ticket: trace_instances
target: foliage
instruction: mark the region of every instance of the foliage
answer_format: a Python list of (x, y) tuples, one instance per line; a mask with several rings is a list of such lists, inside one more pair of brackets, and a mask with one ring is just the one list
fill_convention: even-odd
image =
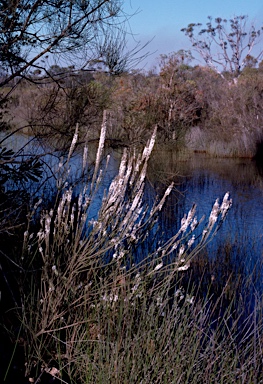
[(139, 72), (132, 72), (134, 73), (124, 75), (116, 79), (114, 85), (111, 99), (112, 103), (111, 108), (113, 116), (113, 125), (115, 129), (114, 135), (125, 143), (128, 142), (136, 144), (141, 143), (145, 144), (145, 134), (150, 134), (152, 128), (157, 121), (154, 109), (154, 93), (158, 86), (155, 78), (148, 77)]
[[(38, 182), (42, 176), (42, 162), (39, 158), (33, 157), (24, 157), (18, 154), (14, 151), (5, 147), (0, 147), (0, 234), (7, 234), (13, 236), (15, 236), (16, 229), (24, 226), (24, 216), (26, 213), (25, 207), (29, 204), (29, 199), (34, 197), (29, 195), (28, 188), (30, 182)], [(4, 238), (1, 236), (1, 245), (4, 246)]]
[(13, 80), (20, 77), (28, 77), (28, 71), (30, 68), (47, 70), (41, 66), (40, 59), (49, 54), (53, 54), (68, 55), (68, 53), (85, 52), (84, 48), (88, 43), (91, 48), (97, 35), (109, 22), (113, 25), (122, 12), (122, 2), (118, 0), (109, 2), (105, 0), (99, 1), (95, 0), (91, 1), (52, 1), (21, 0), (17, 1), (2, 1), (0, 7), (0, 33), (1, 54), (0, 58), (3, 66), (6, 70), (7, 76), (1, 80), (0, 86), (10, 83)]
[(141, 62), (149, 53), (142, 54), (142, 51), (148, 46), (149, 42), (143, 45), (139, 42), (136, 43), (135, 47), (129, 50), (127, 50), (128, 43), (127, 38), (127, 33), (124, 25), (120, 28), (116, 29), (108, 28), (104, 31), (102, 35), (97, 37), (95, 58), (89, 64), (94, 68), (98, 67), (105, 70), (107, 72), (112, 75), (118, 75), (123, 74), (129, 72)]
[[(74, 82), (68, 87), (63, 90), (55, 84), (51, 87), (45, 89), (33, 87), (29, 92), (28, 97), (21, 100), (22, 109), (28, 106), (27, 118), (30, 131), (37, 137), (45, 138), (47, 143), (50, 143), (58, 148), (62, 148), (70, 145), (73, 128), (79, 123), (81, 134), (81, 139), (84, 141), (98, 137), (99, 125), (102, 118), (103, 111), (109, 106), (110, 100), (110, 89), (103, 86), (100, 82), (92, 80), (87, 84), (83, 84)], [(34, 105), (32, 105), (31, 95), (35, 93)]]
[(94, 73), (88, 77), (77, 73), (71, 78), (63, 79), (63, 90), (59, 84), (47, 85), (31, 85), (25, 82), (21, 83), (13, 94), (13, 101), (9, 105), (9, 116), (14, 118), (12, 128), (15, 129), (23, 124), (38, 137), (43, 137), (56, 148), (67, 148), (70, 144), (73, 126), (79, 123), (81, 139), (83, 142), (98, 139), (100, 122), (103, 110), (107, 109), (108, 123), (107, 137), (111, 145), (140, 145), (146, 143), (146, 133), (150, 134), (153, 126), (158, 124), (158, 142), (168, 144), (177, 151), (188, 150), (204, 151), (219, 156), (254, 156), (262, 139), (261, 135), (262, 97), (261, 93), (262, 72), (260, 68), (245, 67), (235, 83), (225, 81), (229, 74), (224, 73), (225, 80), (212, 69), (199, 66), (191, 67), (188, 60), (187, 52), (179, 52), (161, 57), (160, 74), (146, 74), (138, 71), (116, 77), (112, 77), (105, 73)]
[[(42, 124), (41, 129), (46, 125), (47, 129), (46, 135), (50, 134), (50, 126), (57, 132), (59, 123), (63, 124), (66, 120), (66, 128), (80, 122), (80, 115), (86, 118), (96, 113), (100, 119), (101, 106), (95, 106), (90, 99), (94, 89), (86, 96), (87, 89), (69, 88), (69, 84), (72, 80), (75, 67), (71, 65), (62, 69), (64, 73), (58, 73), (57, 61), (76, 61), (78, 68), (83, 69), (89, 65), (90, 55), (96, 44), (98, 36), (106, 32), (108, 27), (112, 29), (123, 27), (123, 33), (125, 16), (122, 9), (123, 0), (101, 0), (83, 1), (73, 0), (63, 1), (51, 0), (47, 1), (31, 0), (3, 0), (0, 5), (0, 51), (1, 73), (0, 83), (1, 91), (0, 98), (1, 118), (3, 114), (4, 102), (9, 99), (12, 105), (8, 107), (15, 109), (15, 121), (19, 126), (15, 128), (15, 132), (29, 125), (39, 125), (40, 118)], [(42, 108), (38, 117), (33, 116), (21, 125), (20, 114), (26, 114), (22, 108), (17, 109), (17, 105), (22, 97), (18, 93), (19, 84), (22, 88), (29, 82), (49, 87), (49, 94), (44, 96), (41, 102)], [(3, 172), (2, 178), (17, 178), (25, 181), (39, 176), (40, 164), (37, 157), (22, 162), (14, 155), (0, 165)], [(63, 101), (64, 115), (61, 122), (54, 115), (60, 108)], [(7, 120), (2, 119), (0, 126), (1, 131), (7, 127)], [(60, 96), (63, 86), (67, 90), (65, 99)], [(55, 64), (49, 68), (47, 64), (50, 56)], [(86, 110), (86, 105), (91, 106), (87, 117)], [(31, 108), (35, 98), (30, 99)], [(10, 100), (16, 91), (15, 97)], [(122, 38), (119, 33), (118, 38)], [(31, 130), (30, 134), (35, 131)]]
[(117, 120), (117, 126), (120, 127), (118, 133), (120, 137), (123, 131), (122, 139), (126, 142), (144, 142), (145, 133), (150, 131), (155, 123), (158, 125), (159, 135), (159, 141), (172, 141), (173, 145), (179, 148), (183, 147), (183, 137), (185, 132), (188, 127), (199, 122), (203, 105), (203, 97), (194, 78), (194, 68), (187, 64), (191, 59), (190, 52), (180, 51), (167, 56), (162, 55), (160, 62), (160, 75), (154, 74), (133, 73), (122, 76), (115, 81), (115, 86), (112, 93), (112, 110)]
[(2, 186), (8, 181), (12, 181), (16, 182), (23, 181), (28, 182), (29, 180), (34, 181), (38, 181), (42, 173), (41, 169), (42, 163), (37, 159), (32, 157), (28, 159), (19, 161), (13, 161), (13, 159), (16, 155), (14, 151), (5, 147), (0, 147), (0, 168), (1, 172), (0, 179), (0, 185)]
[(159, 98), (156, 106), (157, 110), (160, 103), (160, 110), (165, 111), (165, 115), (160, 117), (159, 124), (166, 133), (168, 139), (179, 140), (181, 134), (188, 127), (195, 125), (199, 122), (201, 116), (203, 105), (203, 95), (198, 88), (198, 85), (194, 76), (194, 68), (188, 64), (192, 59), (191, 53), (186, 51), (178, 51), (178, 52), (165, 56), (161, 56), (160, 83)]
[(212, 154), (234, 156), (245, 156), (252, 157), (256, 155), (258, 143), (262, 141), (262, 75), (259, 70), (246, 68), (241, 74), (236, 84), (230, 84), (226, 85), (224, 81), (214, 76), (212, 83), (212, 76), (203, 72), (203, 76), (200, 82), (206, 99), (206, 114), (203, 121), (203, 140), (204, 146), (202, 149), (207, 151)]
[[(7, 113), (1, 121), (4, 128), (8, 123), (11, 129), (25, 128), (31, 134), (44, 138), (56, 148), (68, 148), (73, 127), (79, 124), (82, 142), (98, 139), (103, 110), (107, 109), (108, 125), (107, 137), (112, 145), (144, 144), (154, 125), (158, 125), (158, 141), (168, 144), (176, 150), (198, 150), (221, 156), (254, 156), (261, 141), (261, 76), (260, 55), (255, 59), (250, 53), (260, 36), (260, 31), (256, 31), (254, 27), (248, 32), (246, 26), (247, 18), (239, 15), (229, 22), (218, 18), (213, 22), (211, 17), (203, 30), (199, 24), (192, 24), (184, 31), (193, 41), (195, 48), (202, 49), (207, 61), (208, 67), (192, 66), (192, 52), (184, 50), (161, 56), (159, 62), (159, 72), (128, 71), (123, 74), (121, 68), (138, 55), (127, 57), (124, 50), (125, 28), (105, 25), (100, 25), (99, 33), (94, 36), (92, 51), (94, 60), (87, 61), (87, 71), (81, 70), (73, 65), (62, 67), (55, 63), (48, 66), (47, 54), (41, 58), (43, 67), (34, 64), (33, 72), (22, 75), (30, 81), (24, 79), (9, 90), (12, 94), (11, 99), (7, 87), (3, 93), (9, 98)], [(104, 72), (104, 67), (99, 70), (96, 65), (107, 65), (111, 73), (118, 73), (117, 77)], [(215, 42), (221, 50), (219, 61), (213, 48)], [(68, 4), (62, 7), (64, 12)], [(224, 36), (226, 45), (222, 45)], [(117, 46), (114, 39), (118, 40)]]

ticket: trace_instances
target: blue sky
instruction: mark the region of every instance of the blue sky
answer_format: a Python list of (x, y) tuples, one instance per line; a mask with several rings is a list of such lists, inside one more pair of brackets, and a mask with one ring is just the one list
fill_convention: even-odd
[[(154, 53), (147, 59), (146, 70), (157, 63), (157, 57), (161, 54), (175, 52), (181, 49), (190, 49), (191, 45), (187, 38), (180, 30), (192, 22), (205, 24), (207, 21), (207, 16), (220, 17), (228, 19), (234, 16), (245, 15), (249, 16), (249, 21), (258, 25), (263, 24), (263, 0), (161, 0), (125, 0), (125, 11), (129, 14), (137, 13), (130, 20), (130, 26), (137, 39), (144, 43), (154, 38), (146, 50)], [(261, 45), (263, 48), (263, 34)]]

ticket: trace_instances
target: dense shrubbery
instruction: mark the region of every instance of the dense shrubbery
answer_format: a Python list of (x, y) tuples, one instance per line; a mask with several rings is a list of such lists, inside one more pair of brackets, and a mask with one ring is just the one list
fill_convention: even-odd
[(9, 110), (11, 116), (15, 116), (14, 126), (21, 126), (22, 122), (29, 128), (29, 132), (49, 138), (70, 137), (70, 132), (76, 123), (80, 123), (81, 140), (92, 140), (99, 137), (99, 124), (103, 110), (108, 109), (108, 138), (118, 143), (128, 144), (145, 143), (145, 137), (151, 132), (153, 125), (158, 124), (158, 142), (167, 142), (177, 150), (184, 149), (206, 152), (218, 156), (244, 156), (253, 157), (256, 153), (259, 144), (262, 140), (262, 91), (263, 73), (261, 68), (245, 68), (235, 81), (231, 80), (231, 75), (222, 77), (212, 70), (204, 67), (192, 67), (189, 63), (191, 57), (185, 53), (179, 53), (161, 57), (160, 74), (135, 72), (114, 77), (104, 73), (97, 73), (85, 75), (76, 73), (60, 83), (40, 86), (24, 83), (13, 94), (13, 107), (11, 102)]

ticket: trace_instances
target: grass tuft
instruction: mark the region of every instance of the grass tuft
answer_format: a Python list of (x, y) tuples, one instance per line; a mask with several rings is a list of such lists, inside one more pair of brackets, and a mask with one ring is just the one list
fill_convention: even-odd
[[(174, 185), (169, 185), (162, 197), (148, 209), (144, 202), (144, 189), (148, 162), (155, 142), (156, 130), (141, 154), (132, 154), (125, 150), (119, 166), (119, 173), (112, 181), (101, 202), (96, 217), (90, 218), (92, 206), (102, 179), (100, 165), (106, 123), (105, 119), (92, 181), (84, 185), (78, 196), (74, 198), (74, 190), (67, 186), (66, 178), (59, 180), (57, 198), (52, 209), (42, 211), (38, 233), (29, 230), (24, 234), (23, 259), (27, 265), (23, 270), (22, 307), (19, 311), (26, 359), (26, 375), (39, 381), (44, 373), (67, 383), (201, 383), (239, 383), (262, 382), (262, 347), (261, 342), (262, 318), (259, 314), (259, 302), (250, 317), (242, 319), (242, 308), (234, 305), (234, 300), (229, 300), (227, 307), (222, 307), (226, 291), (225, 286), (214, 301), (208, 294), (204, 299), (190, 286), (183, 288), (183, 277), (194, 259), (215, 236), (225, 219), (232, 202), (227, 192), (221, 203), (217, 198), (206, 223), (204, 218), (197, 219), (195, 206), (182, 218), (181, 227), (168, 241), (162, 242), (151, 253), (140, 245), (156, 230), (159, 214)], [(138, 249), (146, 251), (140, 260), (136, 259)], [(71, 150), (76, 142), (76, 129)], [(68, 175), (67, 168), (61, 174)]]

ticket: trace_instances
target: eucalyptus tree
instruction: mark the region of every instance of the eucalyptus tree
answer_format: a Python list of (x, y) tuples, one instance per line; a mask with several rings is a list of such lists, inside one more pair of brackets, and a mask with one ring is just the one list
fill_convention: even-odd
[[(214, 19), (210, 15), (205, 27), (200, 23), (191, 23), (185, 28), (181, 29), (190, 40), (193, 46), (208, 66), (212, 68), (224, 78), (224, 72), (229, 72), (235, 77), (239, 76), (242, 70), (247, 63), (247, 57), (251, 58), (252, 50), (254, 53), (256, 44), (260, 42), (260, 36), (263, 29), (263, 25), (257, 28), (253, 23), (247, 26), (248, 17), (241, 14), (241, 16), (236, 16), (229, 20), (223, 19), (219, 17)], [(263, 49), (259, 49), (254, 59), (257, 63), (263, 56)]]

